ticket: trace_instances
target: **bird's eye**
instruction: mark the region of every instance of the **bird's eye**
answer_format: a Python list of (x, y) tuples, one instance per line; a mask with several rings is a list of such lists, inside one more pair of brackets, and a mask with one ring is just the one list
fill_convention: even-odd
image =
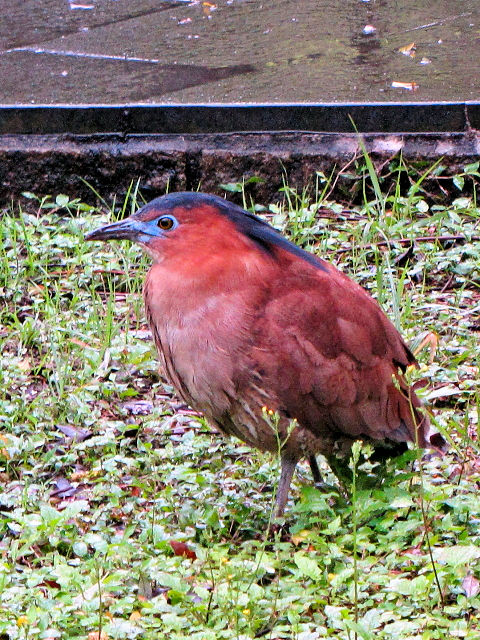
[(158, 220), (157, 225), (160, 229), (166, 231), (172, 229), (175, 225), (175, 219), (169, 216), (163, 216)]

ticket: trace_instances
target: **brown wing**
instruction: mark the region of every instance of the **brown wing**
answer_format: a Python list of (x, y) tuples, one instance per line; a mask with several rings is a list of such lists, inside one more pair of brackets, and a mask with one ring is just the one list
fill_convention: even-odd
[(270, 299), (259, 322), (260, 331), (254, 356), (268, 387), (274, 389), (283, 410), (319, 436), (333, 432), (355, 437), (362, 436), (375, 440), (418, 441), (419, 446), (427, 446), (425, 435), (429, 421), (416, 410), (421, 401), (409, 390), (401, 374), (415, 359), (398, 332), (374, 300), (358, 285), (331, 266), (325, 271), (305, 267), (305, 262), (291, 261), (282, 268), (282, 278), (273, 286)]

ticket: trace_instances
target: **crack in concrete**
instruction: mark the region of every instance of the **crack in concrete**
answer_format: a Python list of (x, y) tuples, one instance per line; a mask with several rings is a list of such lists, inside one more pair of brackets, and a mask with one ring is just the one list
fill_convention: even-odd
[(64, 51), (39, 47), (23, 46), (0, 51), (0, 55), (17, 52), (27, 52), (37, 54), (53, 55), (67, 57), (82, 58), (91, 59), (110, 60), (126, 62), (137, 62), (151, 64), (159, 64), (162, 62), (158, 59), (152, 58), (144, 58), (124, 55), (102, 54), (70, 51), (68, 50)]

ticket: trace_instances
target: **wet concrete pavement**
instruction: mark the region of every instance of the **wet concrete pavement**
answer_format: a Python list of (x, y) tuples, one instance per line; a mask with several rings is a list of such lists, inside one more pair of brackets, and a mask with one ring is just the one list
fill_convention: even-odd
[[(404, 160), (432, 165), (441, 156), (451, 176), (480, 155), (480, 7), (478, 0), (439, 0), (421, 3), (417, 0), (76, 0), (2, 0), (0, 24), (0, 203), (19, 198), (24, 190), (40, 195), (62, 193), (95, 201), (91, 187), (104, 198), (121, 198), (138, 179), (146, 199), (170, 190), (198, 188), (222, 194), (221, 183), (261, 178), (248, 186), (250, 196), (260, 203), (276, 198), (284, 182), (301, 190), (321, 171), (328, 175), (352, 164), (363, 153), (350, 118), (364, 135), (365, 145), (374, 161), (385, 167), (400, 152)], [(351, 188), (347, 174), (336, 183), (339, 190)]]
[(480, 7), (477, 0), (438, 0), (434, 3), (419, 3), (415, 0), (344, 0), (278, 0), (269, 3), (256, 0), (181, 1), (177, 0), (3, 0), (0, 30), (0, 104), (95, 104), (250, 103), (448, 101), (478, 100), (480, 96)]

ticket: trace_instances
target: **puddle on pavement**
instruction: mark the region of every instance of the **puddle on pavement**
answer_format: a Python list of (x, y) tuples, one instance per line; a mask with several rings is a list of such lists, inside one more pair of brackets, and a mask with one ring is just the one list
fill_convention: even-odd
[(413, 0), (302, 0), (279, 0), (272, 2), (253, 0), (194, 1), (116, 0), (6, 0), (2, 13), (10, 18), (0, 26), (0, 102), (4, 104), (103, 103), (313, 102), (373, 102), (479, 100), (480, 94), (480, 7), (477, 0), (438, 0), (426, 7)]

